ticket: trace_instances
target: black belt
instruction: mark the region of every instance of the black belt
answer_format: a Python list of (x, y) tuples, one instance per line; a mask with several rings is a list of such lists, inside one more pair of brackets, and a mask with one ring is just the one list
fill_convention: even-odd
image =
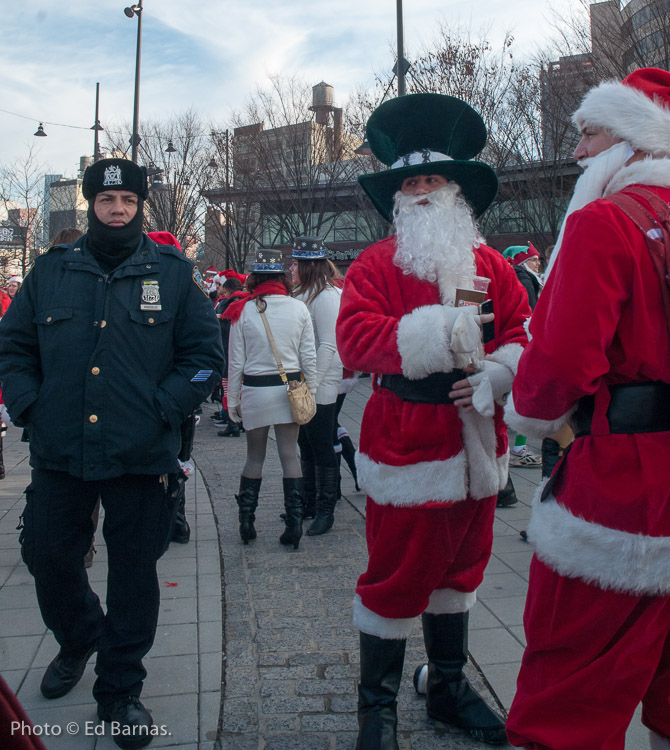
[[(268, 375), (252, 375), (244, 374), (242, 382), (244, 386), (257, 387), (266, 387), (283, 385), (282, 377), (278, 374)], [(287, 381), (299, 381), (301, 378), (301, 372), (290, 372), (286, 373)]]
[(449, 398), (449, 393), (452, 389), (455, 382), (467, 378), (467, 374), (463, 370), (455, 369), (447, 373), (434, 373), (424, 378), (416, 380), (411, 380), (400, 374), (382, 375), (380, 381), (381, 386), (394, 392), (400, 399), (410, 402), (418, 403), (441, 404), (453, 403), (453, 399)]
[[(629, 383), (609, 386), (611, 400), (606, 413), (610, 433), (619, 434), (670, 431), (670, 384), (658, 381), (643, 383)], [(593, 396), (579, 398), (577, 409), (573, 416), (576, 438), (591, 434), (595, 400)]]

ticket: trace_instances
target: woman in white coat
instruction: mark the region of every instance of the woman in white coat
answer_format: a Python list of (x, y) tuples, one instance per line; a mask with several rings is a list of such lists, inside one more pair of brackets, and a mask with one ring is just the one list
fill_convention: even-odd
[(299, 237), (294, 241), (292, 253), (293, 263), (291, 267), (295, 286), (295, 297), (304, 301), (310, 313), (314, 328), (317, 368), (316, 414), (310, 422), (300, 428), (299, 442), (305, 491), (305, 517), (315, 517), (306, 534), (321, 535), (333, 526), (339, 473), (339, 463), (333, 446), (336, 420), (336, 403), (342, 376), (342, 363), (336, 348), (335, 328), (338, 315), (341, 295), (340, 274), (327, 256), (327, 250), (321, 238)]
[(232, 320), (229, 345), (228, 386), (228, 415), (231, 420), (244, 423), (247, 445), (247, 456), (236, 498), (239, 509), (240, 537), (245, 544), (256, 538), (255, 516), (270, 425), (274, 425), (278, 452), (282, 468), (286, 527), (280, 538), (280, 543), (298, 548), (302, 533), (303, 485), (297, 451), (298, 425), (293, 421), (286, 387), (282, 382), (261, 314), (265, 313), (288, 380), (299, 380), (302, 373), (312, 394), (316, 393), (316, 357), (313, 330), (309, 312), (302, 302), (291, 297), (291, 282), (280, 261), (264, 258), (261, 252), (247, 280), (248, 297), (231, 305), (224, 314)]

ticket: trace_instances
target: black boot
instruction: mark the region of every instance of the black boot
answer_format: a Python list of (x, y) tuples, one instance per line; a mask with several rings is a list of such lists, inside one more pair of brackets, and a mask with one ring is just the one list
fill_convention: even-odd
[(239, 437), (242, 430), (241, 425), (229, 419), (226, 429), (218, 431), (216, 435), (223, 437)]
[(541, 446), (542, 470), (542, 477), (550, 477), (559, 460), (563, 454), (563, 451), (557, 441), (551, 438), (543, 438)]
[(257, 535), (254, 525), (255, 519), (255, 511), (258, 504), (258, 498), (262, 480), (261, 478), (250, 478), (242, 476), (240, 480), (239, 494), (235, 496), (239, 510), (239, 532), (242, 540), (246, 545), (251, 540), (255, 539)]
[(286, 527), (279, 540), (282, 545), (293, 545), (294, 549), (298, 549), (299, 544), (302, 534), (303, 500), (302, 486), (303, 482), (302, 478), (283, 478), (284, 503), (285, 511), (284, 518)]
[(496, 507), (502, 508), (506, 507), (510, 507), (516, 504), (518, 501), (513, 483), (509, 474), (508, 475), (507, 483), (504, 488), (498, 492)]
[[(5, 479), (6, 473), (4, 464), (3, 447), (3, 443), (4, 441), (1, 435), (4, 434), (4, 430), (0, 435), (0, 479)], [(2, 427), (6, 429), (4, 423), (3, 423)]]
[(493, 745), (502, 745), (507, 743), (504, 722), (486, 703), (471, 685), (463, 673), (463, 669), (467, 661), (468, 629), (468, 612), (451, 614), (422, 614), (424, 640), (428, 659), (428, 669), (426, 702), (427, 712), (430, 718), (464, 729), (474, 739)]
[(316, 487), (315, 466), (312, 462), (306, 461), (301, 459), (301, 470), (303, 477), (303, 519), (314, 519), (316, 512)]
[(359, 731), (356, 750), (398, 750), (396, 730), (397, 724), (397, 703), (396, 699), (402, 675), (406, 641), (398, 639), (384, 639), (360, 632), (360, 667), (361, 673), (358, 691), (358, 715)]
[(310, 536), (323, 534), (330, 530), (334, 522), (334, 510), (336, 502), (337, 481), (339, 474), (337, 467), (327, 467), (315, 466), (315, 472), (317, 493), (316, 504), (316, 514), (315, 519), (306, 532)]
[(186, 519), (185, 512), (185, 480), (181, 485), (179, 490), (180, 494), (171, 539), (174, 543), (184, 544), (188, 543), (190, 539), (190, 527)]

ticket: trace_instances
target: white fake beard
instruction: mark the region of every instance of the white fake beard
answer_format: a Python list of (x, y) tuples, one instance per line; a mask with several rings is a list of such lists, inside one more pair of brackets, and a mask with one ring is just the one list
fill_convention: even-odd
[(556, 261), (562, 241), (567, 220), (572, 213), (584, 207), (595, 200), (602, 198), (606, 193), (607, 186), (615, 175), (620, 171), (633, 153), (629, 144), (624, 141), (614, 145), (594, 157), (577, 162), (585, 171), (578, 179), (564, 218), (559, 235), (545, 271), (544, 278), (545, 284)]
[[(482, 240), (475, 224), (470, 206), (462, 196), (458, 185), (451, 183), (425, 195), (413, 196), (397, 192), (394, 197), (394, 224), (396, 229), (397, 245), (394, 262), (405, 274), (439, 284), (442, 302), (453, 304), (457, 279), (461, 276), (474, 276), (476, 272), (473, 247), (478, 247)], [(422, 200), (428, 200), (430, 204), (418, 205)]]

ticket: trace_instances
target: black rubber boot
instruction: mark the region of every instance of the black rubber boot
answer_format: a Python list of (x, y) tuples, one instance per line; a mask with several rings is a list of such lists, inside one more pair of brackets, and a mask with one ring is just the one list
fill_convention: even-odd
[(397, 696), (402, 674), (406, 641), (398, 639), (384, 639), (360, 632), (360, 667), (361, 673), (358, 691), (358, 715), (359, 731), (356, 750), (398, 750), (397, 737)]
[(471, 685), (463, 673), (463, 669), (467, 661), (468, 633), (468, 612), (451, 614), (422, 614), (424, 641), (428, 658), (428, 670), (426, 700), (427, 712), (430, 718), (461, 728), (474, 739), (493, 745), (502, 745), (507, 743), (504, 722), (487, 704)]
[(336, 502), (337, 483), (339, 475), (338, 467), (326, 467), (316, 466), (315, 470), (317, 494), (316, 505), (316, 516), (306, 533), (311, 536), (324, 534), (332, 528), (334, 521), (334, 510)]
[(516, 504), (518, 501), (513, 483), (509, 474), (508, 475), (507, 483), (504, 488), (498, 492), (496, 507), (502, 508), (506, 507), (510, 507)]
[(180, 495), (171, 537), (171, 541), (180, 544), (185, 544), (189, 542), (190, 538), (190, 527), (186, 519), (185, 512), (185, 481), (181, 486), (179, 491)]
[(314, 519), (316, 512), (316, 486), (315, 465), (311, 462), (305, 461), (301, 459), (301, 470), (303, 477), (303, 519)]
[(563, 453), (558, 442), (551, 438), (543, 438), (541, 446), (542, 470), (542, 477), (550, 477), (554, 470)]
[(254, 525), (255, 519), (255, 513), (258, 503), (258, 498), (262, 480), (261, 478), (250, 478), (241, 476), (240, 483), (239, 494), (235, 496), (239, 510), (238, 516), (240, 537), (246, 545), (257, 536)]
[(302, 486), (303, 482), (302, 478), (283, 478), (284, 505), (285, 509), (284, 519), (286, 527), (279, 540), (282, 545), (293, 545), (294, 549), (298, 549), (299, 543), (302, 536), (303, 500)]

